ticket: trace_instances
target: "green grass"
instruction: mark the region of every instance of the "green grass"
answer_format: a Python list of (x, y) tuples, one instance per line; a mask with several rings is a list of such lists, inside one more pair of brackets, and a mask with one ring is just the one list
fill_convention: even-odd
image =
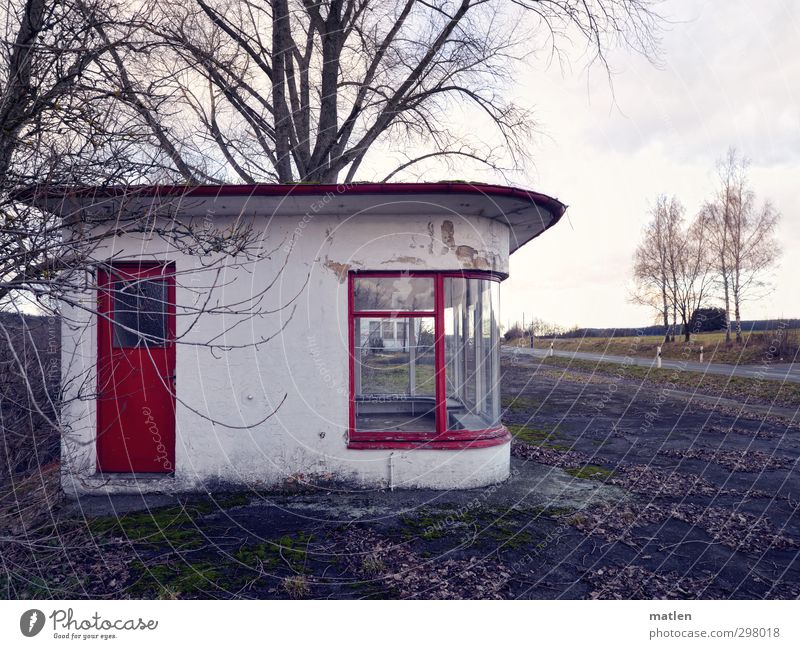
[[(770, 347), (776, 338), (777, 331), (742, 332), (743, 341), (739, 344), (734, 340), (726, 345), (724, 332), (708, 332), (693, 334), (690, 343), (685, 343), (682, 336), (676, 338), (675, 342), (663, 343), (663, 336), (588, 337), (582, 338), (539, 338), (536, 342), (537, 347), (544, 349), (549, 348), (551, 340), (556, 350), (601, 353), (615, 355), (654, 358), (658, 346), (662, 346), (662, 357), (670, 359), (698, 361), (701, 344), (704, 349), (704, 362), (711, 362), (741, 364), (762, 364), (768, 357)], [(800, 329), (787, 329), (780, 331), (783, 344), (782, 353), (785, 362), (790, 362), (800, 348)], [(523, 338), (507, 343), (511, 346), (529, 347), (529, 339)], [(774, 358), (772, 362), (781, 362), (779, 358)]]
[(794, 407), (800, 406), (800, 383), (788, 382), (782, 384), (775, 380), (744, 377), (734, 377), (675, 369), (664, 368), (660, 369), (638, 366), (566, 358), (556, 356), (539, 359), (544, 364), (597, 375), (604, 380), (609, 376), (635, 381), (644, 381), (656, 385), (664, 385), (682, 391), (713, 395), (736, 400), (742, 400)]
[[(386, 352), (369, 355), (363, 364), (361, 370), (362, 391), (366, 393), (375, 394), (403, 394), (407, 392), (409, 385), (410, 367), (407, 361), (408, 355), (400, 352)], [(435, 390), (435, 370), (432, 357), (423, 356), (417, 359), (415, 366), (416, 389), (418, 394), (433, 394)]]

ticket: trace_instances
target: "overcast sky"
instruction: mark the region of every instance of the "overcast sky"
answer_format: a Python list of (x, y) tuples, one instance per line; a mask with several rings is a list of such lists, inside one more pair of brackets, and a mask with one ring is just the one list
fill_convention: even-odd
[(534, 148), (535, 168), (519, 179), (525, 185), (558, 197), (571, 207), (560, 223), (511, 257), (511, 277), (503, 284), (503, 323), (534, 316), (566, 326), (634, 326), (653, 322), (653, 312), (629, 302), (632, 253), (648, 218), (648, 210), (659, 193), (676, 194), (692, 216), (714, 189), (714, 163), (732, 144), (752, 160), (751, 183), (760, 198), (769, 197), (783, 215), (779, 232), (785, 250), (774, 277), (776, 289), (767, 298), (745, 305), (742, 318), (800, 317), (800, 221), (797, 217), (800, 204), (800, 2), (784, 0), (710, 2), (667, 0), (662, 10), (673, 22), (664, 35), (661, 68), (632, 53), (617, 52), (611, 57), (615, 70), (613, 99), (608, 82), (598, 69), (588, 74), (580, 68), (564, 73), (557, 69), (529, 71), (519, 83), (525, 102), (533, 106), (542, 135)]

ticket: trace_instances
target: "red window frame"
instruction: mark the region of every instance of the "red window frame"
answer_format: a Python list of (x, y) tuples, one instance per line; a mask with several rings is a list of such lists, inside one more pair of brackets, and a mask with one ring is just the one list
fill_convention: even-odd
[[(423, 448), (446, 449), (481, 448), (503, 444), (511, 439), (507, 429), (501, 425), (492, 428), (477, 430), (447, 430), (444, 317), (444, 277), (489, 279), (499, 282), (505, 277), (497, 273), (476, 271), (351, 271), (348, 276), (349, 382), (349, 415), (348, 448), (357, 449), (404, 449)], [(436, 432), (400, 432), (356, 431), (355, 363), (355, 318), (370, 318), (387, 318), (432, 317), (434, 321), (435, 389)], [(354, 289), (355, 279), (365, 277), (428, 277), (434, 280), (434, 311), (356, 311), (354, 304)]]

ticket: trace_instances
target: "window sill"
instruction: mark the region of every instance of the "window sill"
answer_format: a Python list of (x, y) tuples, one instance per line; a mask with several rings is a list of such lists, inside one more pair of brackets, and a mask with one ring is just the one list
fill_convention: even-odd
[(476, 431), (451, 431), (438, 435), (433, 436), (429, 433), (387, 433), (356, 431), (349, 434), (348, 449), (374, 450), (387, 449), (419, 449), (454, 450), (484, 448), (502, 445), (510, 441), (511, 435), (504, 426)]
[(106, 472), (96, 471), (91, 477), (98, 480), (113, 481), (165, 481), (174, 480), (175, 476), (174, 472), (164, 473), (160, 473), (150, 472), (146, 473), (128, 472)]

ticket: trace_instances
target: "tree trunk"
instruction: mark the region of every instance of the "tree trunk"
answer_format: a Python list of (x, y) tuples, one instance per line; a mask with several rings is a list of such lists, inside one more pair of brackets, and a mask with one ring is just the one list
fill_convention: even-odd
[(290, 151), (290, 111), (286, 100), (285, 55), (288, 49), (290, 38), (290, 20), (287, 0), (274, 0), (273, 5), (272, 54), (272, 97), (275, 114), (275, 146), (276, 168), (279, 182), (285, 183), (293, 181)]
[(741, 266), (740, 257), (737, 255), (732, 280), (732, 290), (734, 306), (734, 312), (736, 331), (736, 343), (742, 343), (742, 331), (740, 313), (740, 307), (742, 295), (741, 290), (741, 279), (740, 270)]
[(664, 343), (669, 343), (669, 313), (667, 299), (666, 288), (664, 284), (662, 284), (662, 296), (663, 310), (664, 336)]
[(734, 308), (735, 312), (736, 332), (736, 342), (741, 344), (742, 340), (742, 331), (740, 315), (740, 306), (738, 296), (734, 296)]
[(31, 81), (35, 52), (35, 45), (43, 25), (45, 6), (45, 0), (27, 0), (18, 31), (10, 56), (6, 84), (0, 96), (0, 178), (4, 179), (9, 169), (17, 143), (17, 139), (28, 115), (32, 93)]
[(670, 342), (675, 342), (675, 338), (677, 330), (677, 308), (674, 304), (673, 306), (672, 329), (670, 340)]
[(341, 2), (331, 2), (326, 19), (320, 30), (322, 54), (322, 68), (320, 74), (320, 99), (317, 140), (314, 147), (306, 180), (327, 183), (337, 183), (339, 167), (331, 156), (336, 144), (338, 127), (339, 68), (342, 50)]
[(729, 345), (731, 341), (730, 309), (730, 296), (729, 285), (725, 267), (723, 265), (723, 277), (725, 320), (726, 318), (725, 329), (725, 339), (726, 345)]

